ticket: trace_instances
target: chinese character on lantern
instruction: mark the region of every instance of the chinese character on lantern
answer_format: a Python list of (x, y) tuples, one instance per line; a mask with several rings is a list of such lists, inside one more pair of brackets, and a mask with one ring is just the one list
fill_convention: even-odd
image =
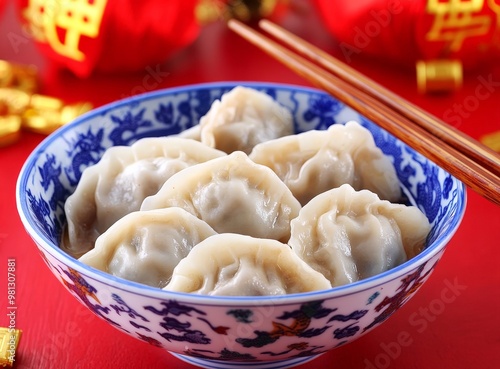
[(427, 40), (432, 41), (441, 41), (448, 42), (449, 53), (459, 51), (465, 39), (472, 37), (484, 35), (489, 32), (491, 24), (491, 18), (487, 15), (481, 14), (485, 0), (450, 0), (446, 1), (434, 0), (428, 0), (427, 5), (427, 12), (434, 15), (434, 21), (430, 30), (426, 35)]
[(30, 30), (34, 38), (38, 41), (48, 43), (54, 51), (64, 56), (79, 61), (85, 60), (85, 55), (79, 48), (80, 40), (83, 35), (92, 39), (98, 36), (104, 9), (108, 0), (74, 0), (70, 1), (54, 0), (29, 0), (28, 6), (25, 8), (24, 15), (30, 22)]

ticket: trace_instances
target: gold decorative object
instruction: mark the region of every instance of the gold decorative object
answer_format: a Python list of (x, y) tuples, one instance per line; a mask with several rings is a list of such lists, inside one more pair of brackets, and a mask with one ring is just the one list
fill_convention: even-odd
[(416, 65), (418, 91), (421, 93), (437, 93), (454, 91), (460, 88), (463, 82), (463, 75), (462, 62), (458, 60), (436, 59), (437, 60), (418, 61)]
[(36, 93), (39, 88), (36, 67), (19, 65), (0, 60), (0, 147), (9, 145), (17, 141), (21, 135), (21, 129), (48, 135), (58, 128), (74, 119), (78, 116), (92, 109), (92, 105), (86, 101), (73, 104), (66, 104), (60, 99)]
[(18, 329), (12, 328), (6, 328), (0, 327), (0, 366), (7, 367), (12, 367), (14, 363), (17, 349), (21, 335), (22, 331)]

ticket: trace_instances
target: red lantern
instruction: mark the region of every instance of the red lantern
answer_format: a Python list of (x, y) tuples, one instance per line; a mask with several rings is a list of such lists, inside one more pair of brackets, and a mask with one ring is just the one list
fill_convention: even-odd
[(95, 71), (108, 72), (118, 72), (138, 70), (147, 65), (163, 62), (169, 55), (193, 41), (198, 34), (199, 28), (195, 15), (196, 0), (174, 0), (170, 1), (154, 0), (129, 1), (115, 0), (61, 0), (57, 1), (43, 0), (18, 0), (20, 14), (30, 33), (36, 41), (44, 55), (71, 70), (80, 77), (86, 77)]
[(356, 55), (374, 56), (412, 67), (419, 63), (419, 72), (424, 73), (431, 67), (438, 72), (438, 79), (447, 74), (447, 78), (461, 78), (461, 68), (468, 70), (500, 60), (500, 0), (361, 0), (353, 1), (331, 0), (315, 0), (327, 27), (338, 40), (344, 58), (348, 62)]

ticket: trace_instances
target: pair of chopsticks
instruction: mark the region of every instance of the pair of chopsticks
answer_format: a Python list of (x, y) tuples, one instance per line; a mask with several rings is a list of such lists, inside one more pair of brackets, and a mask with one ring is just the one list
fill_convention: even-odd
[(259, 26), (295, 52), (244, 24), (234, 19), (228, 22), (228, 27), (315, 85), (360, 113), (450, 173), (479, 194), (500, 206), (500, 155), (494, 151), (385, 88), (322, 50), (268, 20), (259, 21)]

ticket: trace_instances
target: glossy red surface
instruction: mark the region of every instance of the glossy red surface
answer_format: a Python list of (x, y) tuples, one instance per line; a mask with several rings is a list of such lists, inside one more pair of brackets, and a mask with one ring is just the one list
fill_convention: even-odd
[[(468, 207), (462, 224), (430, 279), (409, 302), (382, 325), (353, 343), (337, 349), (299, 368), (333, 367), (338, 368), (438, 368), (443, 369), (498, 368), (500, 360), (500, 251), (499, 246), (500, 208), (469, 190)], [(8, 326), (7, 307), (7, 259), (15, 258), (16, 290), (16, 325), (23, 332), (15, 364), (17, 369), (62, 368), (193, 368), (168, 353), (120, 333), (107, 323), (94, 316), (64, 289), (44, 264), (34, 244), (25, 232), (17, 214), (15, 202), (15, 184), (23, 162), (44, 136), (23, 131), (21, 141), (0, 151), (0, 326)], [(213, 24), (205, 28), (196, 42), (161, 65), (152, 65), (134, 74), (113, 76), (103, 75), (82, 80), (54, 68), (38, 54), (30, 38), (22, 32), (15, 18), (13, 8), (10, 4), (0, 17), (0, 59), (37, 65), (41, 71), (43, 93), (71, 101), (87, 100), (97, 106), (137, 93), (162, 88), (202, 82), (237, 80), (271, 81), (305, 85), (310, 85), (226, 29), (223, 24)], [(388, 63), (364, 60), (361, 52), (350, 65), (477, 139), (488, 133), (500, 130), (500, 69), (479, 70), (466, 76), (464, 87), (453, 94), (442, 96), (424, 96), (417, 93), (414, 71), (400, 69)], [(328, 34), (305, 1), (296, 6), (283, 20), (284, 26), (334, 54), (339, 55), (337, 44)]]

